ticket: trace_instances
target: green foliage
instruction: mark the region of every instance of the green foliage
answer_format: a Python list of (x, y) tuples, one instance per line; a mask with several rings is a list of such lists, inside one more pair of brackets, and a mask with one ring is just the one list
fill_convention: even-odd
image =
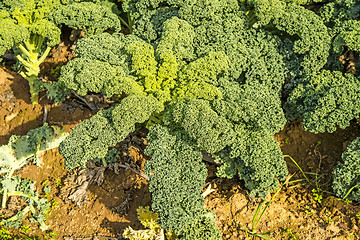
[(232, 80), (235, 79), (241, 83), (246, 83), (250, 84), (260, 82), (279, 92), (285, 79), (284, 64), (282, 56), (279, 53), (277, 46), (281, 44), (278, 38), (260, 29), (247, 29), (248, 23), (245, 15), (242, 11), (236, 14), (226, 15), (219, 19), (212, 19), (207, 21), (203, 21), (201, 25), (197, 26), (195, 30), (196, 35), (194, 41), (195, 51), (198, 56), (202, 56), (212, 51), (222, 51), (229, 57), (228, 78)]
[(52, 100), (53, 100), (55, 104), (61, 103), (61, 102), (65, 101), (67, 96), (71, 93), (70, 89), (66, 87), (66, 85), (61, 81), (54, 81), (56, 82), (48, 83), (44, 83), (44, 87), (47, 91), (47, 97)]
[[(115, 148), (114, 148), (110, 150), (109, 150), (106, 154), (104, 158), (96, 158), (95, 157), (94, 162), (102, 162), (105, 167), (109, 164), (116, 162), (117, 162), (120, 156), (120, 152)], [(61, 185), (61, 182), (60, 183)]]
[[(68, 169), (78, 165), (85, 166), (86, 161), (95, 157), (104, 158), (108, 147), (113, 146), (124, 138), (129, 133), (134, 130), (135, 123), (141, 123), (149, 119), (152, 113), (161, 112), (165, 107), (164, 103), (172, 99), (193, 97), (198, 98), (213, 99), (221, 96), (220, 91), (215, 87), (218, 75), (225, 74), (228, 60), (223, 53), (212, 53), (186, 65), (177, 71), (177, 61), (171, 50), (158, 53), (151, 45), (142, 40), (130, 35), (129, 36), (102, 34), (103, 37), (97, 36), (90, 37), (85, 40), (88, 44), (80, 45), (80, 57), (73, 60), (62, 68), (60, 79), (69, 89), (75, 90), (81, 95), (85, 95), (88, 91), (102, 92), (108, 95), (125, 93), (129, 96), (122, 100), (120, 104), (113, 109), (103, 110), (90, 120), (85, 121), (76, 128), (60, 147), (60, 151), (65, 157), (67, 163), (69, 159)], [(107, 42), (113, 39), (113, 45), (91, 52), (90, 51), (102, 45), (101, 39)], [(109, 56), (116, 56), (119, 61), (114, 61), (113, 65), (104, 61)], [(128, 44), (114, 41), (120, 38)], [(159, 60), (156, 59), (155, 55), (159, 56)], [(220, 60), (222, 64), (217, 64)], [(96, 39), (101, 41), (93, 41)], [(89, 150), (84, 146), (88, 146)]]
[(190, 99), (186, 100), (177, 101), (170, 105), (170, 107), (165, 111), (163, 120), (165, 124), (172, 127), (183, 128), (190, 138), (195, 141), (197, 147), (210, 153), (216, 153), (232, 143), (235, 136), (232, 124), (225, 118), (219, 115), (212, 109), (210, 104), (208, 101), (199, 99)]
[(245, 185), (250, 191), (249, 197), (254, 197), (258, 196), (264, 199), (267, 195), (269, 191), (276, 189), (279, 184), (279, 181), (285, 180), (288, 173), (286, 163), (282, 154), (279, 144), (272, 136), (265, 132), (250, 132), (239, 128), (237, 133), (238, 135), (233, 144), (229, 147), (215, 155), (217, 161), (223, 164), (218, 169), (217, 176), (231, 178), (238, 173), (240, 179), (245, 180)]
[(28, 219), (32, 222), (37, 222), (40, 224), (39, 228), (43, 231), (47, 230), (46, 219), (45, 217), (49, 211), (50, 205), (46, 198), (40, 198), (38, 192), (35, 191), (35, 182), (31, 181), (27, 179), (21, 179), (18, 175), (13, 177), (4, 179), (1, 179), (1, 186), (3, 195), (6, 191), (6, 196), (20, 196), (29, 205), (19, 211), (13, 216), (9, 218), (1, 220), (1, 223), (6, 227), (13, 227), (17, 228), (21, 226), (21, 221), (27, 213), (31, 213), (31, 217)]
[(195, 59), (194, 46), (194, 42), (195, 34), (194, 27), (187, 22), (177, 17), (173, 17), (165, 21), (163, 27), (163, 33), (161, 37), (161, 41), (157, 45), (157, 55), (169, 54), (173, 54), (177, 61), (180, 66), (186, 64), (186, 61), (192, 61)]
[[(321, 69), (327, 60), (330, 38), (326, 28), (319, 17), (311, 11), (296, 5), (279, 2), (282, 8), (276, 6), (268, 7), (277, 1), (258, 1), (257, 9), (251, 7), (254, 1), (248, 5), (240, 5), (234, 2), (228, 3), (217, 1), (211, 4), (200, 1), (192, 3), (177, 0), (175, 4), (171, 1), (141, 1), (141, 8), (139, 2), (125, 1), (124, 8), (130, 11), (130, 15), (134, 14), (134, 33), (156, 43), (159, 38), (164, 35), (165, 23), (171, 19), (172, 15), (165, 19), (165, 15), (157, 17), (157, 11), (168, 5), (170, 9), (174, 7), (175, 14), (184, 22), (190, 23), (195, 32), (195, 38), (190, 35), (184, 36), (188, 43), (192, 43), (195, 55), (200, 57), (211, 52), (223, 51), (229, 58), (229, 77), (243, 83), (261, 82), (268, 85), (279, 93), (286, 75), (293, 77)], [(256, 20), (255, 11), (267, 15), (266, 21), (273, 23), (259, 28), (261, 20)], [(212, 11), (220, 13), (210, 17), (204, 17), (199, 20), (197, 16), (209, 16)], [(156, 31), (156, 38), (152, 38), (147, 35), (153, 36), (152, 31)], [(247, 17), (246, 8), (250, 8), (250, 12)], [(159, 23), (160, 19), (164, 22), (163, 26)], [(189, 55), (188, 58), (192, 60), (193, 55)], [(147, 25), (141, 25), (146, 21)], [(137, 33), (137, 27), (141, 28)], [(141, 27), (146, 26), (146, 30)], [(154, 29), (150, 29), (153, 25)]]
[(314, 189), (316, 188), (312, 189), (312, 193), (313, 195), (314, 201), (320, 204), (321, 204), (323, 196), (322, 195), (322, 190), (319, 188)]
[(257, 23), (263, 26), (267, 25), (273, 21), (274, 20), (280, 19), (284, 17), (284, 12), (287, 6), (286, 2), (281, 0), (247, 0), (246, 3), (250, 5), (249, 19), (251, 24)]
[(339, 60), (342, 54), (347, 50), (355, 51), (360, 52), (360, 37), (359, 33), (360, 29), (360, 25), (358, 21), (354, 19), (350, 20), (346, 20), (339, 22), (330, 28), (329, 26), (329, 31), (332, 37), (332, 42), (329, 56), (328, 61), (326, 68), (336, 70), (343, 70), (343, 64)]
[[(271, 27), (275, 28), (279, 31), (290, 35), (290, 39), (294, 42), (292, 49), (294, 53), (300, 56), (301, 61), (300, 65), (304, 73), (307, 74), (311, 73), (320, 69), (326, 64), (331, 41), (328, 30), (320, 17), (313, 12), (301, 6), (293, 4), (285, 4), (279, 0), (274, 0), (264, 1), (252, 0), (260, 6), (258, 8), (255, 4), (256, 17), (259, 19), (257, 23), (263, 26), (271, 23)], [(265, 3), (269, 3), (269, 5), (264, 5)]]
[(66, 158), (65, 165), (68, 169), (79, 166), (85, 167), (87, 160), (97, 158), (104, 158), (108, 151), (108, 147), (114, 146), (121, 141), (131, 132), (135, 130), (135, 123), (142, 123), (149, 119), (151, 113), (155, 111), (157, 106), (157, 102), (155, 98), (150, 96), (149, 97), (145, 96), (131, 95), (123, 99), (122, 102), (115, 107), (99, 111), (96, 115), (76, 126), (69, 136), (59, 145), (59, 152)]
[(174, 136), (170, 134), (167, 128), (159, 125), (155, 125), (149, 129), (149, 133), (147, 137), (148, 145), (144, 153), (153, 158), (146, 162), (145, 172), (149, 177), (149, 189), (152, 194), (152, 209), (159, 214), (160, 218), (159, 223), (162, 228), (173, 231), (177, 234), (190, 222), (201, 214), (202, 207), (204, 204), (204, 199), (201, 195), (202, 187), (205, 183), (207, 172), (205, 165), (201, 161), (201, 152), (195, 150), (186, 142), (181, 139), (181, 136)]
[[(279, 0), (260, 1), (256, 0), (246, 1), (242, 3), (235, 1), (214, 1), (210, 3), (203, 0), (194, 2), (165, 0), (159, 1), (142, 1), (125, 0), (123, 6), (124, 10), (129, 12), (134, 21), (133, 28), (133, 33), (149, 41), (155, 41), (161, 37), (164, 29), (162, 24), (174, 16), (186, 21), (193, 26), (196, 34), (194, 40), (195, 52), (198, 57), (211, 51), (224, 51), (231, 60), (231, 75), (238, 79), (242, 73), (246, 75), (246, 79), (252, 80), (260, 75), (260, 81), (273, 81), (280, 82), (276, 89), (280, 88), (284, 80), (283, 61), (276, 47), (281, 44), (277, 36), (283, 39), (290, 38), (294, 43), (288, 51), (292, 52), (298, 56), (297, 68), (303, 73), (308, 73), (321, 69), (327, 61), (330, 39), (327, 29), (320, 17), (310, 10), (298, 5)], [(163, 14), (166, 10), (168, 14)]]
[(76, 55), (81, 58), (85, 58), (91, 60), (97, 60), (101, 61), (106, 62), (112, 65), (121, 66), (125, 69), (130, 69), (129, 61), (129, 57), (126, 53), (125, 46), (134, 41), (140, 40), (136, 36), (132, 35), (125, 35), (118, 33), (111, 34), (107, 33), (103, 33), (101, 34), (95, 35), (85, 38), (79, 39), (77, 42), (75, 52)]
[(138, 218), (141, 223), (143, 226), (148, 228), (149, 229), (141, 230), (134, 230), (130, 227), (126, 228), (123, 233), (123, 237), (127, 238), (130, 240), (148, 240), (165, 239), (165, 235), (167, 235), (167, 239), (171, 240), (176, 238), (172, 232), (168, 232), (165, 234), (162, 228), (156, 222), (159, 218), (158, 214), (153, 212), (149, 209), (149, 206), (145, 207), (140, 206), (137, 210)]
[(346, 151), (342, 155), (343, 162), (339, 162), (336, 169), (333, 171), (334, 178), (332, 187), (335, 195), (341, 198), (358, 201), (360, 200), (360, 184), (359, 180), (360, 172), (360, 138), (357, 138), (351, 142), (348, 146)]
[(49, 17), (56, 25), (61, 25), (63, 24), (71, 28), (75, 29), (84, 30), (86, 35), (90, 35), (97, 34), (101, 33), (108, 29), (119, 31), (121, 30), (121, 23), (119, 17), (107, 6), (90, 2), (75, 2), (70, 4), (61, 6), (53, 12), (51, 14)]
[(6, 227), (19, 227), (24, 216), (29, 212), (31, 212), (31, 216), (30, 221), (40, 223), (40, 229), (44, 231), (48, 227), (45, 222), (45, 216), (50, 206), (46, 198), (40, 198), (38, 192), (35, 191), (34, 182), (26, 179), (22, 179), (17, 176), (13, 176), (15, 170), (19, 169), (28, 164), (28, 159), (31, 158), (40, 167), (40, 162), (37, 155), (42, 152), (57, 147), (61, 141), (68, 135), (56, 126), (51, 128), (46, 125), (29, 131), (27, 135), (21, 136), (12, 135), (7, 145), (0, 146), (0, 180), (2, 199), (2, 208), (6, 207), (7, 198), (10, 196), (21, 196), (29, 205), (17, 212), (17, 214), (7, 219), (3, 219), (2, 222)]
[[(279, 131), (286, 124), (279, 97), (281, 87), (285, 79), (282, 59), (277, 49), (280, 39), (260, 30), (244, 30), (244, 35), (239, 35), (235, 26), (240, 22), (244, 24), (246, 16), (237, 17), (231, 13), (232, 21), (224, 25), (229, 27), (217, 32), (215, 28), (223, 19), (217, 19), (217, 25), (209, 19), (204, 22), (209, 35), (215, 38), (215, 33), (221, 33), (223, 40), (230, 38), (221, 32), (230, 32), (234, 38), (228, 45), (228, 49), (221, 48), (221, 39), (212, 46), (202, 49), (196, 38), (201, 36), (201, 26), (193, 26), (189, 23), (197, 19), (184, 20), (177, 17), (172, 17), (164, 22), (162, 35), (152, 45), (133, 35), (109, 34), (105, 33), (80, 40), (76, 52), (80, 56), (63, 67), (60, 79), (66, 86), (82, 95), (90, 91), (106, 93), (106, 89), (111, 89), (111, 95), (124, 93), (129, 96), (147, 96), (157, 99), (157, 107), (147, 112), (149, 119), (159, 115), (164, 124), (174, 131), (182, 132), (197, 148), (213, 153), (218, 152), (231, 145), (237, 137), (236, 128), (243, 128), (247, 131), (264, 132), (269, 136)], [(85, 166), (85, 162), (94, 157), (104, 157), (108, 147), (113, 146), (129, 132), (128, 125), (134, 120), (126, 120), (115, 131), (111, 130), (120, 120), (102, 116), (95, 120), (86, 120), (74, 130), (60, 148), (60, 152), (64, 155), (69, 168), (73, 166)], [(119, 75), (126, 76), (134, 81), (126, 87), (136, 84), (142, 87), (141, 91), (117, 91), (117, 84), (123, 84)], [(109, 141), (92, 129), (106, 129), (110, 130)], [(275, 185), (277, 174), (268, 176), (275, 182), (264, 188), (269, 189)], [(140, 111), (131, 111), (137, 114), (145, 107), (133, 105)], [(242, 66), (238, 66), (237, 56), (241, 56)], [(94, 143), (97, 147), (95, 153), (92, 147)], [(239, 39), (244, 44), (236, 44)], [(235, 75), (242, 79), (233, 79)], [(235, 10), (239, 11), (239, 5)], [(86, 148), (82, 141), (86, 142)], [(262, 193), (266, 190), (258, 190)], [(113, 110), (109, 110), (109, 115)], [(89, 139), (90, 131), (92, 135)]]
[(222, 52), (210, 52), (209, 54), (190, 63), (182, 68), (178, 75), (177, 85), (174, 90), (174, 94), (177, 98), (181, 99), (186, 98), (200, 98), (210, 100), (218, 98), (221, 98), (221, 92), (216, 88), (217, 82), (218, 77), (222, 76), (228, 69), (229, 64), (229, 60), (226, 55)]
[(149, 128), (149, 133), (147, 137), (148, 146), (144, 152), (153, 158), (146, 162), (145, 172), (149, 177), (149, 189), (152, 194), (152, 209), (160, 215), (159, 225), (167, 230), (173, 231), (179, 236), (185, 235), (185, 239), (207, 239), (211, 236), (213, 237), (209, 239), (221, 239), (221, 235), (214, 223), (214, 217), (204, 216), (203, 204), (204, 206), (204, 199), (201, 193), (207, 174), (207, 170), (204, 164), (201, 163), (202, 157), (201, 152), (195, 148), (191, 142), (188, 142), (186, 137), (178, 133), (171, 134), (165, 126), (157, 125)]
[[(357, 113), (358, 80), (354, 76), (322, 70), (330, 66), (331, 58), (343, 50), (344, 46), (352, 50), (357, 50), (357, 24), (352, 17), (341, 26), (331, 24), (309, 8), (300, 5), (323, 1), (291, 0), (206, 1), (160, 0), (124, 0), (122, 6), (131, 19), (130, 35), (104, 33), (79, 40), (76, 51), (77, 58), (72, 60), (62, 69), (60, 80), (65, 86), (81, 95), (93, 92), (109, 95), (126, 95), (117, 106), (100, 112), (90, 119), (78, 125), (61, 145), (60, 150), (69, 169), (75, 166), (85, 166), (86, 161), (95, 157), (103, 158), (109, 147), (113, 146), (135, 128), (135, 124), (146, 123), (150, 128), (146, 153), (152, 158), (147, 162), (145, 171), (150, 179), (150, 190), (153, 196), (153, 210), (160, 215), (159, 224), (166, 230), (173, 230), (181, 237), (191, 239), (211, 238), (206, 232), (218, 238), (212, 219), (203, 209), (203, 199), (199, 196), (207, 173), (201, 163), (201, 150), (210, 153), (220, 164), (218, 175), (224, 177), (239, 176), (250, 191), (250, 197), (259, 196), (264, 199), (268, 192), (275, 189), (288, 173), (279, 145), (273, 136), (284, 127), (286, 121), (281, 103), (284, 82), (288, 80), (287, 90), (291, 91), (286, 106), (289, 116), (301, 118), (305, 128), (315, 131), (332, 131), (337, 126), (344, 127)], [(341, 5), (342, 0), (335, 0), (336, 4)]]
[[(47, 46), (53, 46), (59, 43), (60, 39), (60, 30), (51, 22), (46, 19), (46, 18), (50, 13), (52, 11), (60, 5), (60, 0), (42, 0), (38, 1), (32, 0), (28, 1), (22, 0), (13, 0), (9, 1), (4, 1), (5, 9), (0, 15), (0, 19), (4, 19), (4, 16), (11, 18), (18, 28), (25, 28), (26, 30), (22, 29), (26, 35), (26, 31), (33, 35), (38, 35), (47, 40)], [(20, 39), (23, 41), (16, 41), (13, 45), (21, 43), (28, 39)], [(4, 29), (9, 35), (12, 31), (12, 29)], [(27, 38), (31, 37), (28, 34)]]
[(125, 72), (124, 68), (120, 66), (113, 66), (108, 63), (97, 60), (92, 60), (84, 58), (76, 58), (63, 67), (61, 71), (61, 76), (60, 80), (67, 88), (75, 90), (79, 95), (83, 96), (91, 92), (101, 92), (110, 97), (114, 95), (120, 95), (123, 93), (129, 95), (143, 92), (143, 87), (135, 81), (136, 79)]
[(32, 157), (35, 163), (40, 167), (40, 163), (37, 156), (40, 152), (57, 147), (61, 141), (65, 138), (67, 134), (66, 134), (59, 128), (55, 126), (51, 128), (46, 125), (35, 129), (30, 130), (27, 135), (21, 136), (17, 136), (15, 135), (11, 136), (7, 145), (0, 146), (0, 166), (1, 168), (0, 173), (5, 173), (11, 176), (15, 170), (27, 164), (27, 159)]
[(348, 49), (353, 51), (360, 52), (360, 22), (356, 20), (347, 20), (349, 21), (344, 21), (338, 26), (333, 27), (335, 28), (334, 32), (337, 32), (336, 36), (333, 41), (333, 45), (334, 51), (339, 53), (341, 54), (343, 50), (342, 46), (347, 46)]
[(180, 237), (180, 239), (189, 240), (197, 239), (202, 240), (217, 240), (222, 239), (222, 234), (218, 227), (214, 224), (215, 220), (215, 216), (212, 212), (208, 210), (204, 210), (202, 215), (199, 216), (195, 221), (190, 224), (182, 231), (183, 233)]
[(360, 5), (359, 1), (355, 0), (334, 0), (329, 2), (320, 8), (319, 15), (320, 15), (327, 26), (331, 27), (337, 24), (341, 24), (344, 21), (349, 20), (353, 20), (357, 19), (360, 15)]
[(50, 47), (54, 46), (60, 42), (60, 29), (52, 22), (47, 20), (47, 16), (57, 7), (60, 5), (60, 0), (44, 0), (38, 1), (32, 0), (28, 1), (23, 0), (9, 1), (4, 2), (5, 10), (0, 10), (0, 56), (8, 49), (14, 47), (14, 49), (17, 59), (26, 70), (20, 73), (26, 79), (29, 81), (32, 104), (36, 104), (38, 101), (38, 96), (40, 91), (44, 90), (43, 83), (39, 80), (38, 75), (40, 72), (40, 65), (44, 60), (50, 51)]
[(9, 13), (5, 10), (0, 10), (0, 56), (4, 54), (6, 50), (11, 49), (14, 45), (22, 42), (29, 38), (29, 30), (24, 27), (20, 25), (20, 27), (16, 22), (16, 20), (11, 18)]
[(215, 111), (220, 115), (231, 121), (232, 123), (241, 125), (251, 131), (264, 131), (272, 135), (280, 131), (284, 126), (286, 122), (285, 116), (281, 107), (281, 101), (276, 92), (271, 89), (266, 85), (258, 83), (248, 84), (244, 84), (242, 85), (236, 82), (231, 82), (221, 78), (220, 85), (220, 89), (224, 99), (217, 99), (212, 102), (212, 105)]
[(300, 5), (304, 5), (314, 3), (318, 3), (326, 1), (327, 0), (286, 0), (286, 2), (290, 2), (295, 3)]
[(193, 26), (200, 25), (202, 20), (208, 20), (216, 17), (217, 16), (227, 15), (228, 13), (239, 9), (238, 1), (234, 0), (226, 1), (219, 0), (208, 2), (203, 0), (197, 1), (185, 1), (163, 0), (152, 0), (148, 1), (142, 0), (125, 0), (122, 5), (125, 12), (129, 12), (130, 16), (134, 23), (132, 27), (134, 35), (140, 36), (145, 40), (152, 41), (157, 39), (161, 36), (161, 32), (163, 28), (163, 23), (167, 20), (175, 16), (187, 21)]
[[(85, 95), (89, 91), (98, 92), (102, 92), (108, 95), (119, 95), (123, 93), (130, 95), (134, 94), (143, 95), (146, 93), (154, 93), (163, 102), (171, 97), (166, 82), (171, 80), (169, 78), (165, 79), (160, 76), (162, 66), (158, 66), (154, 53), (154, 49), (151, 45), (140, 39), (132, 35), (124, 36), (121, 34), (109, 34), (105, 33), (100, 35), (90, 37), (80, 42), (79, 48), (76, 52), (80, 55), (80, 58), (75, 59), (65, 66), (64, 66), (59, 79), (64, 82), (67, 87), (76, 91), (81, 95)], [(166, 93), (162, 93), (161, 86), (165, 86)], [(107, 63), (107, 59), (113, 59)]]
[(358, 118), (360, 113), (360, 107), (359, 98), (360, 94), (359, 83), (360, 85), (359, 79), (350, 74), (343, 75), (341, 72), (324, 70), (319, 73), (312, 75), (303, 79), (299, 85), (293, 90), (287, 100), (285, 106), (290, 117), (300, 118), (303, 122), (303, 128), (312, 132), (334, 132), (338, 126), (343, 129), (350, 125), (350, 121), (355, 118)]
[(5, 240), (9, 240), (13, 239), (13, 238), (8, 230), (2, 227), (1, 226), (0, 233), (0, 239)]

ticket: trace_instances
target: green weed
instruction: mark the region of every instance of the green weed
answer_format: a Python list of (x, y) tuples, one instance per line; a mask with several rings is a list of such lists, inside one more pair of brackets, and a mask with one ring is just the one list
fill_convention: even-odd
[(62, 182), (61, 178), (59, 178), (55, 179), (56, 188), (57, 187), (62, 186)]
[(59, 204), (54, 198), (51, 202), (51, 208), (55, 208), (59, 206)]
[(23, 225), (20, 227), (20, 231), (24, 233), (26, 233), (30, 231), (31, 229), (31, 227), (27, 225)]
[(310, 215), (316, 215), (316, 211), (315, 213), (314, 210), (311, 209), (311, 211), (309, 206), (305, 206), (305, 213), (309, 214)]
[(282, 235), (285, 237), (290, 240), (297, 240), (296, 234), (297, 235), (299, 234), (297, 233), (293, 233), (292, 230), (287, 228), (286, 230), (286, 234)]
[(246, 235), (246, 239), (249, 240), (253, 240), (255, 236), (266, 240), (272, 240), (267, 236), (270, 235), (270, 232), (262, 233), (257, 233), (256, 230), (259, 224), (261, 219), (270, 205), (283, 187), (283, 186), (288, 184), (293, 175), (289, 175), (287, 178), (276, 191), (270, 200), (271, 201), (262, 201), (257, 207), (253, 216), (252, 221), (252, 225), (251, 229), (247, 229), (246, 226), (245, 226), (240, 223), (244, 230)]
[(312, 193), (313, 195), (314, 201), (320, 204), (321, 204), (323, 198), (322, 194), (322, 190), (318, 188), (316, 189), (312, 189)]
[(50, 73), (53, 77), (58, 78), (60, 75), (61, 66), (56, 66), (56, 67), (50, 70)]

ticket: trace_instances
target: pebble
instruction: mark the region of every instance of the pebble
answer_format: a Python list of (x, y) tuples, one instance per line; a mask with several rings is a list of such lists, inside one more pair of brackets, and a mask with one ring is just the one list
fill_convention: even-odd
[(17, 113), (12, 113), (6, 116), (5, 117), (5, 122), (9, 122), (13, 119), (19, 114)]

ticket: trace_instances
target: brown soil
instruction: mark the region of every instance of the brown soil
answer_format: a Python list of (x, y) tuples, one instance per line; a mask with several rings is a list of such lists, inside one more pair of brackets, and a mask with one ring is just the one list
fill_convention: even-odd
[[(301, 182), (291, 182), (283, 187), (263, 216), (255, 232), (260, 233), (270, 232), (270, 239), (314, 239), (318, 240), (327, 239), (360, 239), (360, 215), (360, 207), (356, 202), (349, 203), (331, 195), (331, 173), (341, 159), (341, 155), (349, 142), (360, 135), (360, 130), (358, 125), (354, 123), (345, 130), (339, 130), (331, 134), (315, 134), (303, 131), (300, 122), (294, 122), (287, 125), (281, 132), (276, 135), (276, 139), (280, 142), (284, 155), (289, 155), (295, 160), (306, 174), (309, 179), (308, 183), (298, 168), (293, 165), (291, 159), (287, 158), (290, 174), (296, 173), (290, 181), (303, 179)], [(248, 199), (247, 193), (242, 184), (235, 180), (215, 179), (213, 181), (216, 192), (208, 197), (206, 203), (207, 208), (211, 209), (218, 217), (218, 223), (224, 234), (224, 239), (246, 239), (245, 229), (251, 230), (253, 217), (256, 209), (260, 203), (260, 199)], [(312, 189), (319, 189), (319, 193), (322, 197), (321, 201), (316, 201), (316, 197), (313, 193)], [(273, 192), (266, 200), (270, 201)]]
[[(307, 174), (309, 182), (305, 180), (298, 168), (293, 165), (291, 159), (286, 157), (291, 175), (295, 173), (289, 184), (284, 186), (268, 208), (254, 232), (259, 233), (270, 232), (267, 236), (274, 239), (360, 239), (360, 206), (354, 202), (350, 203), (334, 197), (331, 193), (331, 173), (341, 159), (341, 153), (346, 149), (346, 145), (356, 137), (360, 137), (360, 127), (355, 121), (349, 128), (330, 134), (314, 134), (303, 131), (299, 122), (291, 122), (275, 137), (280, 143), (284, 154), (292, 157)], [(104, 173), (104, 183), (100, 186), (94, 183), (88, 188), (86, 202), (80, 206), (63, 197), (63, 192), (70, 188), (71, 183), (66, 179), (82, 170), (76, 169), (71, 173), (64, 168), (64, 159), (54, 148), (41, 156), (43, 164), (42, 169), (30, 164), (17, 172), (23, 177), (36, 181), (39, 191), (43, 185), (52, 186), (49, 200), (52, 204), (51, 213), (47, 220), (50, 230), (41, 232), (36, 225), (24, 220), (31, 230), (13, 230), (14, 234), (23, 233), (30, 236), (58, 239), (95, 239), (94, 235), (120, 238), (124, 228), (130, 226), (137, 230), (143, 228), (137, 219), (136, 210), (139, 206), (147, 206), (152, 203), (146, 180), (129, 170), (121, 169), (115, 172), (107, 168)], [(50, 125), (58, 125), (69, 131), (80, 122), (95, 113), (72, 98), (59, 105), (54, 105), (44, 97), (40, 96), (40, 104), (33, 106), (30, 102), (29, 88), (26, 80), (19, 75), (4, 67), (0, 67), (0, 145), (6, 144), (11, 134), (22, 135), (31, 129), (41, 126), (46, 115), (46, 122)], [(206, 197), (206, 207), (212, 210), (217, 216), (217, 223), (224, 234), (223, 239), (246, 239), (246, 229), (251, 230), (254, 213), (261, 200), (247, 198), (248, 192), (241, 181), (215, 178), (216, 165), (208, 165), (209, 173), (208, 181), (216, 191)], [(116, 146), (123, 151), (120, 161), (140, 170), (146, 160), (143, 154), (143, 144), (137, 142), (144, 138), (144, 133), (139, 131), (132, 134), (130, 138)], [(67, 46), (64, 45), (51, 53), (54, 58), (48, 58), (43, 68), (43, 76), (51, 76), (51, 69), (63, 64), (72, 56)], [(312, 190), (317, 190), (322, 199), (317, 202)], [(20, 203), (19, 199), (11, 199), (12, 202)], [(268, 201), (274, 193), (270, 193)]]

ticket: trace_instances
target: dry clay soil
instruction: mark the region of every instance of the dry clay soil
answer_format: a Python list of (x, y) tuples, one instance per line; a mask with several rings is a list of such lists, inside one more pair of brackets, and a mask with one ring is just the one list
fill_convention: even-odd
[[(295, 173), (289, 184), (283, 186), (263, 216), (254, 232), (259, 233), (269, 233), (268, 237), (272, 239), (360, 239), (360, 205), (355, 202), (348, 202), (331, 195), (332, 172), (349, 142), (360, 135), (360, 126), (355, 120), (347, 129), (337, 131), (331, 134), (314, 134), (303, 131), (300, 122), (289, 122), (284, 129), (275, 136), (281, 146), (283, 153), (292, 157), (307, 174), (309, 182), (305, 180), (298, 168), (294, 167), (290, 158), (285, 158), (291, 174)], [(41, 239), (121, 239), (123, 228), (130, 227), (141, 230), (142, 226), (137, 219), (136, 210), (139, 206), (151, 206), (151, 196), (148, 190), (148, 183), (144, 178), (130, 170), (125, 168), (90, 166), (90, 170), (76, 169), (70, 172), (64, 166), (64, 159), (55, 148), (40, 156), (42, 160), (42, 169), (31, 164), (15, 173), (35, 181), (40, 194), (43, 186), (51, 186), (51, 191), (48, 197), (52, 205), (47, 221), (50, 228), (45, 232), (40, 231), (37, 225), (24, 219), (25, 227), (10, 231), (17, 236), (35, 236)], [(7, 144), (10, 135), (24, 135), (31, 129), (41, 126), (44, 120), (50, 125), (57, 125), (62, 127), (68, 132), (78, 124), (95, 113), (77, 99), (72, 98), (59, 105), (55, 105), (41, 94), (39, 104), (33, 106), (30, 102), (28, 82), (8, 67), (2, 66), (0, 70), (0, 145)], [(235, 179), (222, 179), (215, 177), (216, 165), (207, 164), (209, 175), (207, 182), (215, 191), (206, 197), (206, 206), (217, 215), (217, 224), (223, 232), (223, 239), (246, 239), (246, 229), (251, 230), (254, 213), (262, 199), (250, 199), (242, 181)], [(146, 143), (146, 131), (141, 128), (116, 146), (121, 152), (118, 163), (127, 165), (141, 172), (148, 157), (143, 154)], [(42, 75), (51, 77), (50, 70), (65, 63), (71, 57), (66, 48), (58, 47), (43, 64)], [(7, 208), (0, 211), (2, 217), (16, 213), (24, 204), (19, 198), (10, 197)], [(84, 191), (82, 204), (75, 204), (68, 196), (74, 189), (74, 183), (80, 185)], [(99, 184), (85, 177), (92, 174), (100, 177)], [(267, 197), (267, 201), (274, 195), (274, 191)]]

